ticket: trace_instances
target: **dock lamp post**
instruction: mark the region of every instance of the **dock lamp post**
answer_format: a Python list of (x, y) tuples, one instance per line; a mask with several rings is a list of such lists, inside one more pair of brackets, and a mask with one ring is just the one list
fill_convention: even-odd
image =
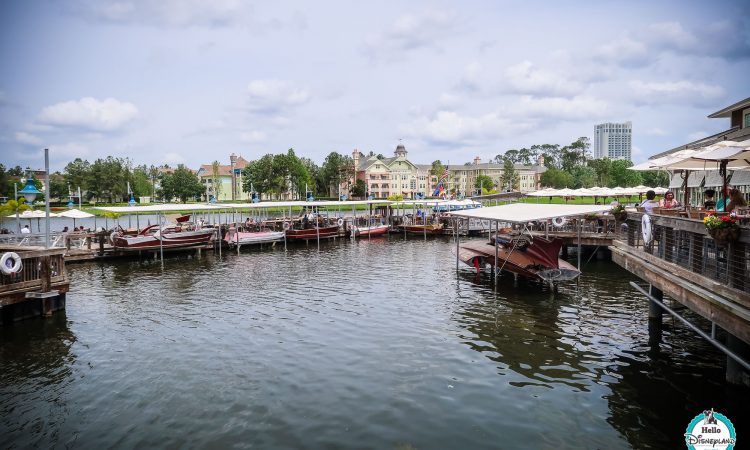
[[(28, 204), (32, 205), (38, 194), (43, 194), (35, 186), (33, 178), (29, 177), (26, 181), (26, 185), (17, 193), (22, 195)], [(49, 248), (49, 197), (47, 193), (45, 196), (45, 209), (46, 213), (45, 222), (45, 248)], [(49, 185), (48, 176), (48, 150), (45, 148), (45, 182)], [(47, 187), (46, 192), (50, 191)]]

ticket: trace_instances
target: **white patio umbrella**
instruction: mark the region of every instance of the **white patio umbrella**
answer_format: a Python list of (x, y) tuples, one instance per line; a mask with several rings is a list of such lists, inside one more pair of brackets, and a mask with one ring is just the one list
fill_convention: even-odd
[[(28, 219), (31, 225), (31, 220), (36, 218), (38, 223), (38, 231), (41, 232), (40, 225), (40, 219), (47, 217), (44, 211), (36, 210), (27, 210), (17, 216), (20, 219)], [(50, 213), (49, 216), (51, 218), (58, 217), (58, 214)], [(14, 213), (5, 217), (11, 218), (15, 218), (16, 216)]]
[(58, 214), (58, 217), (73, 218), (74, 228), (76, 227), (76, 219), (82, 219), (94, 217), (94, 215), (77, 209), (71, 209)]

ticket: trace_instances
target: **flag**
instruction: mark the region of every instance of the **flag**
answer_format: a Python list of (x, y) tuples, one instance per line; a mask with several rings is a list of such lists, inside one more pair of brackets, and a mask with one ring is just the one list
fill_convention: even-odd
[(440, 178), (440, 181), (442, 181), (448, 178), (449, 174), (449, 170), (447, 167), (444, 172)]

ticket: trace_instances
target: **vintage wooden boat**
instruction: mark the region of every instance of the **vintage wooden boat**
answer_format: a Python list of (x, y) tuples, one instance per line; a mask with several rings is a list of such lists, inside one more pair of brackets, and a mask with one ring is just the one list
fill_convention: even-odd
[(339, 235), (339, 225), (334, 225), (332, 226), (322, 226), (318, 228), (313, 227), (301, 229), (296, 229), (290, 228), (286, 230), (286, 238), (289, 240), (311, 240), (332, 238)]
[(353, 227), (353, 231), (355, 234), (355, 236), (381, 236), (386, 234), (390, 230), (388, 225), (379, 224), (379, 225), (370, 226), (366, 227), (359, 227), (357, 226)]
[[(558, 257), (563, 242), (560, 238), (548, 239), (537, 237), (532, 239), (523, 237), (504, 235), (497, 235), (497, 263), (502, 270), (532, 279), (539, 279), (549, 282), (553, 282), (573, 280), (580, 275), (580, 271), (568, 262)], [(461, 261), (479, 270), (486, 264), (494, 267), (495, 261), (495, 243), (491, 241), (472, 241), (460, 246), (458, 256)]]
[(430, 224), (424, 225), (420, 224), (410, 225), (402, 225), (401, 230), (411, 234), (442, 234), (443, 230), (443, 223), (438, 223), (436, 224)]
[(230, 228), (224, 237), (224, 241), (231, 245), (247, 245), (269, 243), (283, 241), (285, 234), (283, 231), (272, 231), (268, 230), (260, 231), (253, 231), (249, 232), (245, 231), (236, 231), (234, 228)]
[(181, 228), (163, 229), (160, 230), (158, 225), (153, 225), (144, 229), (135, 236), (130, 236), (115, 232), (111, 237), (112, 244), (116, 249), (125, 251), (148, 250), (156, 250), (162, 248), (181, 248), (208, 244), (211, 239), (215, 234), (215, 230), (211, 228), (196, 230), (182, 230)]

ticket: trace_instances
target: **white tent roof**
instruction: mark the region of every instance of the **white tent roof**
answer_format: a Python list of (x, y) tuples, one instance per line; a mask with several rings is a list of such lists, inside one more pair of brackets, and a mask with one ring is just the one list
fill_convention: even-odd
[(156, 204), (141, 206), (101, 207), (96, 208), (105, 211), (119, 213), (145, 213), (168, 212), (193, 211), (201, 211), (235, 209), (249, 209), (283, 207), (307, 207), (314, 206), (318, 207), (327, 206), (350, 206), (368, 204), (389, 204), (393, 202), (386, 200), (364, 200), (360, 201), (292, 201), (245, 203), (189, 204)]
[[(46, 217), (45, 212), (40, 210), (27, 210), (17, 216), (21, 219), (34, 219), (34, 218), (38, 219)], [(15, 218), (16, 216), (14, 213), (5, 217), (11, 218)], [(58, 217), (58, 215), (50, 212), (50, 217)]]
[(451, 216), (466, 218), (474, 218), (496, 220), (506, 222), (511, 222), (522, 223), (532, 221), (549, 219), (557, 217), (578, 216), (611, 210), (610, 205), (575, 205), (553, 204), (518, 203), (490, 207), (486, 207), (468, 210), (464, 210), (450, 213)]
[(58, 214), (58, 217), (72, 218), (77, 219), (81, 219), (93, 217), (95, 215), (76, 209), (71, 209)]

